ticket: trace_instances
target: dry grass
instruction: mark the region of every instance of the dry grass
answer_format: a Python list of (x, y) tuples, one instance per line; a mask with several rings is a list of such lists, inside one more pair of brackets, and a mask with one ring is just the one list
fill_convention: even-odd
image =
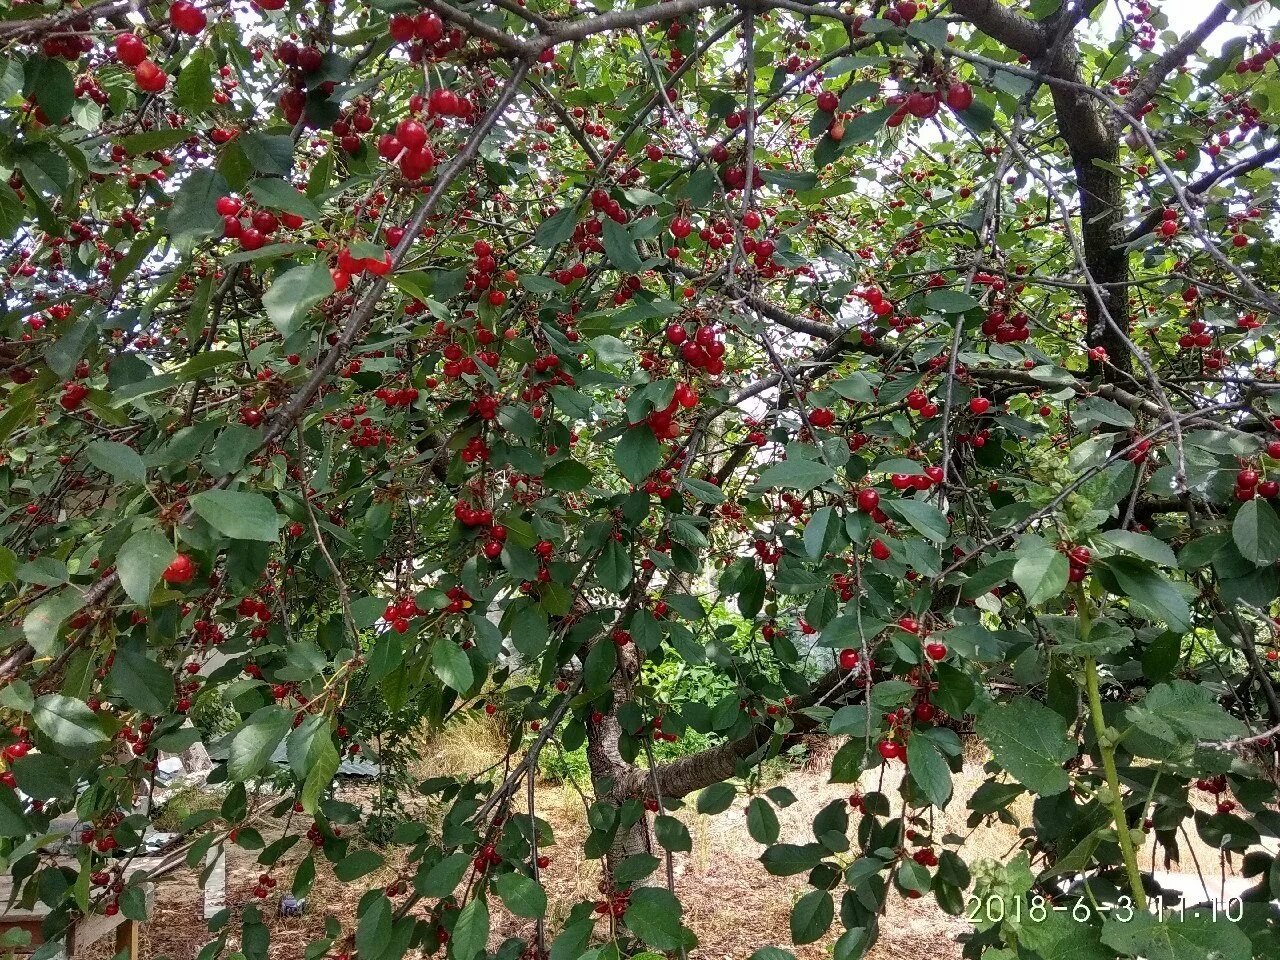
[[(700, 939), (694, 957), (741, 960), (766, 943), (790, 948), (789, 915), (794, 901), (808, 889), (803, 876), (779, 879), (766, 873), (757, 860), (763, 848), (745, 831), (745, 797), (740, 796), (734, 808), (714, 818), (698, 815), (691, 804), (679, 814), (693, 836), (693, 852), (674, 857), (675, 889), (685, 907), (685, 921)], [(547, 926), (552, 935), (561, 927), (573, 903), (595, 898), (602, 873), (599, 861), (580, 862), (578, 854), (588, 834), (583, 796), (570, 784), (541, 783), (536, 790), (537, 814), (553, 826), (555, 845), (543, 851), (552, 858), (542, 877), (549, 899)], [(272, 932), (271, 960), (300, 960), (307, 943), (323, 935), (325, 915), (338, 917), (347, 933), (353, 930), (356, 905), (366, 889), (386, 884), (398, 875), (404, 863), (396, 860), (354, 884), (339, 883), (321, 857), (306, 913), (302, 918), (279, 918), (275, 895), (263, 906)], [(872, 956), (875, 960), (960, 959), (957, 937), (968, 928), (964, 921), (945, 915), (930, 898), (908, 902), (894, 895)], [(412, 775), (422, 779), (445, 772), (479, 774), (501, 766), (508, 737), (495, 720), (474, 714), (461, 718), (444, 734), (424, 738), (424, 752)], [(193, 877), (162, 883), (153, 920), (143, 930), (142, 957), (168, 956), (172, 960), (193, 960), (208, 938)], [(947, 810), (933, 813), (932, 836), (939, 839), (948, 832), (967, 836), (966, 858), (1007, 859), (1020, 843), (1016, 827), (998, 823), (967, 830), (967, 799), (983, 780), (981, 749), (969, 741), (964, 772), (955, 778), (955, 795)], [(813, 817), (825, 804), (849, 796), (854, 785), (827, 783), (830, 758), (836, 745), (817, 739), (802, 769), (790, 771), (782, 781), (797, 796), (797, 803), (778, 812), (784, 842), (809, 841)], [(252, 853), (236, 850), (230, 853), (227, 902), (233, 911), (251, 902), (259, 871)], [(508, 915), (494, 898), (492, 948), (509, 936), (531, 937), (534, 923)], [(865, 773), (858, 788), (895, 795), (904, 772), (897, 764)], [(799, 960), (826, 960), (834, 935), (794, 950)], [(284, 886), (305, 849), (300, 844), (273, 871)], [(439, 814), (430, 804), (408, 799), (412, 814), (431, 826)], [(1010, 809), (1023, 825), (1030, 822), (1031, 801), (1024, 795)], [(1217, 855), (1199, 845), (1196, 852), (1207, 869), (1216, 869)], [(371, 787), (348, 788), (348, 800), (367, 802)], [(104, 946), (91, 960), (105, 960), (110, 955)], [(279, 831), (267, 826), (268, 841)]]

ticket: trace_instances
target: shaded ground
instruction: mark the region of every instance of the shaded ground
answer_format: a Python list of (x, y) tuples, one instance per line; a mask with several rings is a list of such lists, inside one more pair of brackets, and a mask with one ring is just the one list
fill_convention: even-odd
[[(788, 920), (793, 902), (808, 889), (804, 875), (782, 879), (768, 875), (757, 859), (763, 849), (747, 832), (744, 813), (745, 798), (739, 797), (733, 809), (712, 818), (688, 810), (679, 814), (693, 837), (693, 851), (675, 856), (676, 891), (685, 907), (685, 921), (700, 938), (693, 957), (741, 960), (766, 943), (792, 949), (800, 960), (826, 960), (835, 936), (798, 948), (791, 948)], [(392, 863), (355, 883), (340, 883), (323, 862), (302, 918), (279, 917), (278, 900), (304, 850), (301, 842), (273, 871), (280, 884), (262, 906), (272, 932), (270, 960), (300, 960), (308, 943), (323, 936), (325, 915), (337, 917), (346, 932), (353, 931), (356, 905), (365, 891), (395, 879), (398, 864)], [(595, 898), (600, 877), (599, 863), (581, 863), (576, 855), (588, 833), (583, 797), (569, 784), (544, 784), (537, 793), (538, 814), (553, 825), (557, 844), (545, 852), (553, 858), (542, 878), (549, 894), (548, 929), (553, 937), (573, 903)], [(875, 960), (959, 959), (957, 936), (969, 929), (965, 921), (944, 914), (932, 899), (904, 901), (895, 896), (872, 956)], [(153, 919), (143, 928), (141, 957), (194, 960), (210, 936), (202, 918), (202, 899), (193, 873), (187, 872), (159, 885)], [(813, 816), (833, 799), (848, 797), (852, 786), (826, 783), (828, 757), (812, 757), (806, 768), (790, 771), (780, 780), (799, 800), (779, 813), (782, 842), (810, 841)], [(420, 772), (478, 770), (494, 762), (505, 746), (500, 733), (476, 723), (445, 740), (433, 742)], [(967, 798), (982, 780), (981, 757), (973, 757), (955, 783), (956, 794), (946, 812), (934, 816), (932, 835), (969, 834), (965, 823)], [(227, 905), (235, 910), (256, 899), (251, 894), (261, 871), (253, 853), (236, 849), (229, 853)], [(973, 831), (965, 844), (966, 859), (1007, 858), (1019, 843), (1015, 828), (999, 824)], [(508, 916), (494, 897), (492, 947), (510, 935), (532, 936), (533, 922)], [(902, 770), (897, 764), (882, 776), (875, 771), (864, 776), (863, 790), (880, 789), (894, 797)], [(370, 788), (349, 788), (347, 799), (358, 802)], [(1204, 850), (1216, 876), (1217, 854)], [(91, 960), (107, 960), (106, 944)], [(1013, 809), (1025, 823), (1030, 810)], [(597, 933), (608, 933), (602, 920)]]

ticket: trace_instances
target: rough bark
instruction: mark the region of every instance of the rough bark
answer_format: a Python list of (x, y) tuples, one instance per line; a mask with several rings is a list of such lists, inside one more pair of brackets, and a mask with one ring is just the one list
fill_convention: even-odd
[[(1059, 131), (1072, 159), (1080, 208), (1080, 229), (1085, 262), (1081, 265), (1103, 291), (1101, 297), (1085, 292), (1087, 320), (1086, 341), (1090, 348), (1101, 346), (1109, 357), (1109, 365), (1092, 364), (1093, 370), (1109, 381), (1127, 374), (1132, 364), (1126, 339), (1128, 324), (1127, 291), (1124, 285), (1129, 275), (1128, 255), (1123, 247), (1124, 227), (1123, 198), (1119, 176), (1099, 163), (1115, 166), (1119, 158), (1120, 134), (1116, 125), (1093, 96), (1065, 85), (1054, 85), (1052, 93)], [(1029, 58), (1045, 76), (1083, 86), (1079, 50), (1072, 32), (1087, 8), (1068, 14), (1071, 19), (1036, 22), (992, 0), (954, 0), (952, 8), (983, 32)]]
[[(622, 732), (617, 709), (630, 699), (629, 691), (630, 681), (638, 672), (639, 664), (635, 646), (620, 647), (618, 665), (611, 683), (613, 701), (609, 710), (603, 714), (599, 722), (588, 724), (587, 756), (595, 797), (617, 807), (636, 794), (637, 768), (622, 757), (619, 746)], [(606, 873), (610, 877), (618, 864), (635, 853), (653, 852), (647, 817), (642, 817), (628, 829), (619, 831), (606, 857)], [(612, 642), (607, 636), (596, 642)]]

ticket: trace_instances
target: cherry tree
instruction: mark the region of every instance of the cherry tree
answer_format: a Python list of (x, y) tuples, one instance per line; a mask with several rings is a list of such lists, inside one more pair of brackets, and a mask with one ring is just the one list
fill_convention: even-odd
[[(176, 844), (191, 863), (230, 845), (257, 852), (261, 897), (308, 893), (321, 860), (355, 883), (393, 857), (351, 842), (363, 811), (333, 791), (341, 758), (372, 755), (387, 710), (439, 729), (473, 712), (501, 714), (512, 737), (503, 766), (421, 783), (444, 827), (404, 822), (393, 831), (400, 873), (306, 956), (396, 960), (411, 952), (471, 960), (488, 950), (495, 900), (524, 923), (496, 954), (568, 960), (696, 951), (672, 878), (692, 842), (675, 810), (744, 811), (763, 871), (805, 886), (790, 915), (793, 944), (832, 940), (835, 960), (864, 956), (885, 917), (925, 899), (969, 922), (971, 957), (1276, 957), (1276, 778), (1280, 436), (1275, 164), (1280, 20), (1268, 2), (1208, 2), (1188, 29), (1168, 29), (1179, 1), (670, 0), (638, 6), (551, 0), (217, 0), (12, 2), (0, 18), (0, 238), (5, 245), (0, 363), (0, 710), (0, 857), (26, 899), (47, 904), (46, 947), (81, 914), (144, 916), (143, 876), (128, 867), (147, 839), (158, 756), (208, 744), (222, 808), (187, 818)], [(586, 748), (590, 836), (571, 856), (604, 862), (602, 891), (551, 924), (540, 874), (553, 838), (532, 790), (543, 752)], [(1252, 888), (1231, 920), (1209, 908), (1166, 911), (1144, 847), (1178, 860), (1193, 835), (1237, 862)], [(776, 812), (795, 798), (767, 778), (764, 761), (819, 735), (841, 738), (829, 775), (851, 788), (800, 836), (784, 835)], [(967, 801), (971, 826), (1034, 811), (1005, 861), (978, 860), (934, 823), (966, 761), (965, 738), (980, 741), (986, 781)], [(260, 907), (217, 921), (202, 957), (268, 955)], [(728, 692), (710, 703), (654, 677), (686, 667), (711, 668)], [(861, 791), (865, 771), (904, 767), (898, 791)], [(757, 960), (779, 960), (791, 945), (761, 942)], [(260, 817), (284, 829), (264, 846)]]

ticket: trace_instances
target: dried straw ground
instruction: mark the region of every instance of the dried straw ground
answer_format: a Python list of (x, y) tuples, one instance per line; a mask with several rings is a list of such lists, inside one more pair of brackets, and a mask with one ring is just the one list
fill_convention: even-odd
[[(792, 949), (787, 924), (792, 903), (807, 890), (803, 877), (779, 878), (768, 875), (757, 860), (762, 848), (747, 833), (741, 797), (733, 809), (713, 818), (687, 811), (680, 814), (693, 835), (693, 852), (675, 857), (676, 890), (685, 908), (685, 921), (700, 938), (693, 956), (710, 960), (744, 960), (765, 943)], [(568, 784), (544, 784), (537, 792), (538, 814), (553, 825), (558, 845), (546, 851), (553, 859), (543, 878), (550, 898), (548, 924), (553, 936), (573, 902), (596, 896), (599, 864), (581, 865), (573, 855), (587, 834), (583, 797)], [(395, 876), (397, 864), (393, 863), (354, 884), (343, 884), (321, 865), (303, 918), (278, 917), (276, 895), (263, 906), (272, 931), (270, 960), (301, 960), (306, 944), (323, 935), (325, 916), (337, 917), (347, 932), (353, 931), (356, 906), (365, 889), (385, 884)], [(872, 960), (915, 960), (923, 956), (944, 960), (958, 960), (961, 950), (956, 938), (968, 928), (964, 921), (944, 914), (932, 900), (905, 901), (895, 897)], [(201, 895), (191, 874), (165, 881), (159, 888), (153, 918), (142, 931), (142, 957), (193, 960), (210, 937), (201, 918)], [(419, 774), (481, 770), (498, 760), (504, 752), (504, 738), (495, 726), (479, 718), (430, 741)], [(799, 800), (779, 813), (784, 841), (807, 842), (814, 814), (833, 799), (848, 796), (851, 786), (826, 783), (829, 756), (813, 755), (804, 768), (789, 772), (781, 781)], [(935, 821), (934, 836), (967, 832), (964, 825), (968, 797), (982, 780), (981, 757), (969, 757), (948, 810)], [(227, 902), (233, 910), (250, 902), (260, 869), (249, 852), (233, 850), (229, 858)], [(977, 829), (966, 845), (966, 856), (1005, 858), (1019, 843), (1015, 828), (999, 825)], [(529, 936), (532, 922), (506, 915), (495, 899), (492, 947), (509, 935)], [(880, 789), (895, 795), (900, 768), (887, 774), (882, 784), (876, 772), (865, 775), (863, 790)], [(800, 960), (830, 957), (831, 937), (793, 950)], [(291, 856), (275, 869), (285, 889), (297, 856)], [(1202, 862), (1217, 863), (1214, 852), (1201, 849)], [(1026, 823), (1030, 809), (1014, 809)], [(602, 920), (597, 929), (602, 936), (608, 933)], [(106, 949), (91, 960), (107, 960)], [(359, 789), (347, 799), (360, 800)]]

